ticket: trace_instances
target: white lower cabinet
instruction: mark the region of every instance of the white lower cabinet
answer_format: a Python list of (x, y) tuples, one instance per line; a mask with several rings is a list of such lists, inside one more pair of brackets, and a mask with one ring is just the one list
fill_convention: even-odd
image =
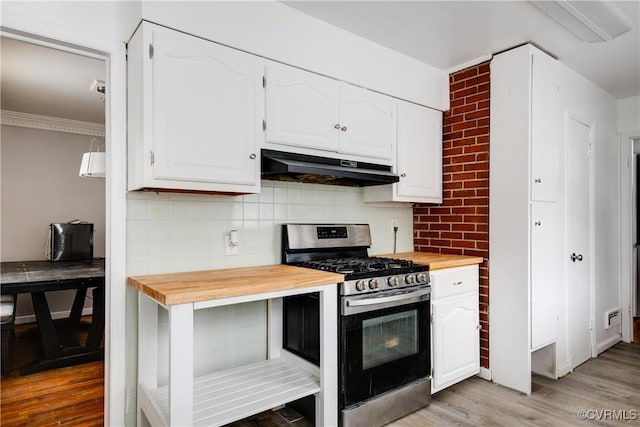
[(432, 326), (431, 330), (432, 336), (432, 394), (463, 380), (480, 372), (480, 362), (479, 333), (480, 329), (479, 318), (479, 290), (478, 265), (431, 271), (431, 281), (432, 297), (431, 302)]

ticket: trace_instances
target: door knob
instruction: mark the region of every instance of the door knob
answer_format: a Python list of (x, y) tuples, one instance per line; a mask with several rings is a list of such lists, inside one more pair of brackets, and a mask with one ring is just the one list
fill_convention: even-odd
[(339, 123), (335, 125), (334, 128), (339, 130), (341, 127), (341, 126)]
[(577, 254), (573, 253), (572, 252), (571, 257), (572, 262), (581, 261), (583, 260), (583, 255), (581, 254)]

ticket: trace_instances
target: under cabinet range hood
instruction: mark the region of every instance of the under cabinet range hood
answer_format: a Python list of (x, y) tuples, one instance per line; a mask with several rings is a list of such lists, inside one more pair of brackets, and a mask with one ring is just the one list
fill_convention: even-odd
[(394, 183), (399, 181), (399, 176), (391, 172), (392, 166), (382, 165), (335, 158), (331, 158), (270, 150), (262, 150), (261, 168), (262, 174), (262, 179), (270, 180), (300, 182), (331, 185), (335, 185), (359, 187), (379, 185)]

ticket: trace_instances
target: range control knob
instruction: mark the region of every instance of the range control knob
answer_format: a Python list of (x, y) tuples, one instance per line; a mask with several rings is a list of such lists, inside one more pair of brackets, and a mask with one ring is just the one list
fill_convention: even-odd
[(366, 287), (366, 281), (364, 280), (359, 280), (355, 283), (355, 287), (357, 291), (363, 291)]
[(416, 279), (415, 275), (411, 274), (407, 274), (405, 277), (405, 281), (407, 284), (411, 284), (415, 283), (415, 279)]
[(398, 285), (398, 280), (396, 276), (392, 276), (387, 279), (388, 284), (390, 287), (394, 287)]
[(371, 290), (375, 290), (378, 289), (379, 284), (377, 279), (371, 279), (369, 282), (369, 287)]
[(428, 277), (426, 273), (418, 273), (416, 276), (417, 282), (420, 283), (425, 283), (428, 281)]

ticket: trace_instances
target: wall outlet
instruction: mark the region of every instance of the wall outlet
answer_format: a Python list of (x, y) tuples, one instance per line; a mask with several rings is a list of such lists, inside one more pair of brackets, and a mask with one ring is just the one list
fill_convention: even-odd
[(224, 238), (225, 252), (227, 256), (234, 255), (238, 255), (239, 253), (239, 242), (236, 236), (236, 240), (231, 240), (231, 238), (229, 235), (225, 235)]

